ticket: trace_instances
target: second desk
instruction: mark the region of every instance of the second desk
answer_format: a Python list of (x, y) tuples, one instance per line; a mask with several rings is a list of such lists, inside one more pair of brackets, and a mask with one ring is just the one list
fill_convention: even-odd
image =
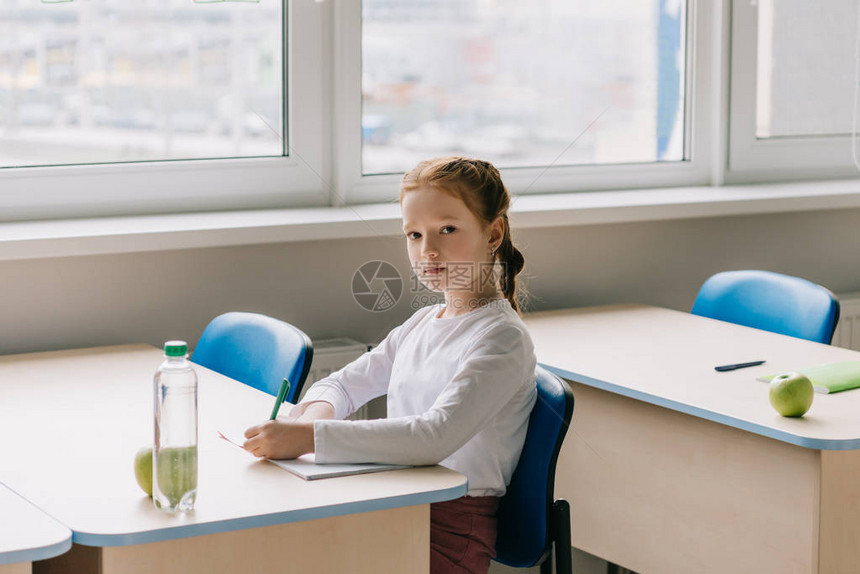
[[(860, 404), (860, 389), (831, 395), (816, 393), (811, 410), (801, 419), (779, 417), (768, 402), (768, 385), (756, 380), (757, 376), (799, 369), (822, 363), (860, 359), (860, 353), (669, 310), (638, 305), (621, 305), (534, 313), (525, 319), (535, 343), (538, 361), (571, 382), (577, 399), (572, 426), (558, 462), (556, 494), (570, 500), (573, 546), (644, 574), (684, 572), (711, 573), (835, 574), (856, 572), (860, 557)], [(765, 359), (763, 366), (723, 373), (715, 372), (713, 366)]]

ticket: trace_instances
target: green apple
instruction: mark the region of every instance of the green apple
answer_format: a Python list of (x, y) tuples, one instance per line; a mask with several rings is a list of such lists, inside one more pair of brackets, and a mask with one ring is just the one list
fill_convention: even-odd
[(148, 496), (152, 497), (153, 470), (152, 459), (152, 447), (142, 447), (137, 451), (134, 464), (135, 476), (138, 484), (141, 488)]
[(769, 387), (769, 400), (774, 409), (781, 415), (787, 417), (800, 417), (808, 411), (813, 401), (814, 391), (811, 381), (801, 373), (790, 372), (775, 376), (771, 381)]

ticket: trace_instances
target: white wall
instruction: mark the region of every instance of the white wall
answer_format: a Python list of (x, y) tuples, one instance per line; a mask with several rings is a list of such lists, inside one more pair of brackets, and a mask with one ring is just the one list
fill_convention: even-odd
[[(407, 278), (408, 266), (400, 238), (385, 237), (361, 240), (305, 242), (254, 246), (0, 262), (2, 280), (0, 354), (142, 341), (157, 345), (170, 338), (185, 338), (193, 345), (210, 318), (229, 309), (267, 313), (295, 323), (313, 338), (345, 336), (374, 343), (411, 313), (408, 278), (404, 295), (394, 309), (379, 314), (366, 311), (354, 302), (350, 290), (352, 274), (364, 262), (377, 259), (391, 261)], [(515, 236), (526, 257), (525, 282), (531, 293), (530, 307), (535, 310), (616, 302), (643, 302), (688, 311), (703, 280), (716, 271), (733, 268), (763, 268), (803, 276), (839, 292), (860, 291), (860, 210), (814, 212), (524, 230)]]

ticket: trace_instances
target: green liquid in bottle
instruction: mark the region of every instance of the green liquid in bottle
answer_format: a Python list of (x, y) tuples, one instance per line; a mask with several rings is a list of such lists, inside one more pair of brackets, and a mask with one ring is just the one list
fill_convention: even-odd
[(155, 505), (164, 510), (190, 510), (194, 505), (196, 497), (198, 466), (198, 449), (196, 445), (187, 447), (167, 447), (160, 450), (156, 457), (156, 484), (153, 490)]

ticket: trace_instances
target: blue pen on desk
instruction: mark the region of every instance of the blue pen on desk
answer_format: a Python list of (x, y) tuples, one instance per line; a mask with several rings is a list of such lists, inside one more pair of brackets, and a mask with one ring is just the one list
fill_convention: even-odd
[(284, 378), (277, 396), (275, 404), (269, 420), (275, 420), (279, 411), (281, 405), (284, 401), (288, 392), (290, 387), (290, 383), (288, 379)]

